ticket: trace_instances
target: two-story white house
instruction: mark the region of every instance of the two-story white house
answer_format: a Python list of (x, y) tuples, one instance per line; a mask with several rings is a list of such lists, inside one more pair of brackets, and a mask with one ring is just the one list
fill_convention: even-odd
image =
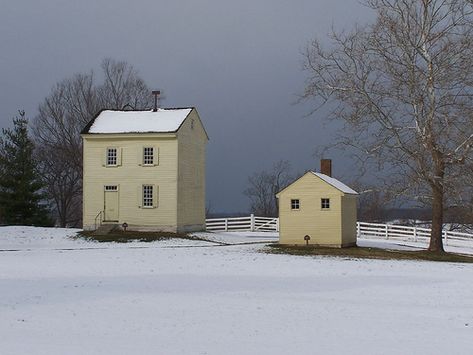
[(121, 225), (126, 222), (129, 230), (143, 230), (181, 232), (205, 230), (205, 156), (208, 136), (195, 108), (160, 108), (155, 110), (141, 111), (121, 111), (103, 110), (81, 132), (83, 143), (83, 230), (95, 230), (101, 224), (116, 224)]

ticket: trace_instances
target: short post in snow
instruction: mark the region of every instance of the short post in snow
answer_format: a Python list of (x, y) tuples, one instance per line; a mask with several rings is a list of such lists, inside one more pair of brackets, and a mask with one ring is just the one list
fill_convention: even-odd
[(448, 231), (444, 230), (443, 232), (445, 243), (445, 245), (448, 245)]
[(255, 231), (255, 219), (254, 214), (251, 214), (250, 217), (250, 229), (252, 232)]
[(228, 231), (228, 218), (225, 218), (225, 231)]
[(306, 246), (309, 246), (310, 237), (311, 236), (308, 235), (304, 236), (304, 239), (306, 243)]
[(388, 224), (386, 224), (385, 227), (385, 239), (388, 239), (389, 238), (388, 229)]
[(414, 227), (413, 231), (414, 235), (414, 241), (417, 242), (417, 227)]

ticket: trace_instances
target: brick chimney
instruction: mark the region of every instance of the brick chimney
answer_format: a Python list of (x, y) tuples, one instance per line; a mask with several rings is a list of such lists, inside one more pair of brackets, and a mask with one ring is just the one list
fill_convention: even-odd
[(330, 177), (332, 176), (332, 163), (331, 159), (321, 159), (321, 173), (326, 175)]
[(154, 105), (153, 112), (157, 112), (159, 107), (159, 100), (161, 92), (160, 90), (155, 90), (151, 92), (154, 97)]

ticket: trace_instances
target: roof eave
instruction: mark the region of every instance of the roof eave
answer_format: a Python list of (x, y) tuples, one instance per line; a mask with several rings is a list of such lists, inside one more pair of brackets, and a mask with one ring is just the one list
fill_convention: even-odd
[(290, 184), (276, 194), (276, 198), (279, 198), (281, 193), (282, 193), (287, 189), (294, 184), (303, 177), (308, 174), (310, 174), (316, 178), (321, 180), (341, 193), (345, 195), (354, 195), (352, 196), (360, 195), (355, 191), (353, 189), (354, 193), (348, 192), (346, 192), (335, 186), (326, 181), (320, 177), (314, 172), (312, 171), (308, 171), (296, 179)]
[(195, 112), (198, 118), (206, 136), (208, 142), (210, 140), (209, 136), (201, 119), (200, 120), (200, 116), (198, 113), (197, 109), (194, 107), (192, 107), (191, 110), (181, 123), (177, 130), (175, 132), (177, 133), (183, 125), (184, 123), (188, 118), (192, 112), (192, 111), (196, 111)]
[(104, 139), (114, 137), (136, 137), (153, 136), (170, 137), (174, 138), (178, 136), (176, 131), (170, 131), (168, 132), (127, 132), (105, 133), (82, 133), (80, 134), (82, 138), (90, 138), (99, 139), (103, 138)]
[(349, 189), (353, 191), (354, 192), (351, 192), (345, 191), (329, 182), (325, 180), (321, 177), (315, 172), (311, 172), (313, 175), (327, 184), (331, 186), (340, 192), (344, 194), (351, 195), (358, 195), (358, 193), (345, 184), (338, 180), (330, 176), (329, 177), (339, 182), (345, 186)]

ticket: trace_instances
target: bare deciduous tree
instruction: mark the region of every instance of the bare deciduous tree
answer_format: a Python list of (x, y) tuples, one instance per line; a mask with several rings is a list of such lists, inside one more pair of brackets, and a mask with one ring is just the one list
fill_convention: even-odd
[(41, 174), (47, 186), (47, 193), (50, 200), (54, 203), (60, 226), (72, 225), (80, 227), (82, 211), (82, 144), (80, 133), (86, 124), (102, 109), (121, 109), (128, 104), (137, 109), (151, 108), (152, 99), (148, 88), (132, 66), (125, 62), (120, 62), (109, 59), (105, 59), (102, 64), (104, 82), (96, 85), (93, 73), (76, 75), (57, 84), (39, 107), (39, 113), (34, 122), (33, 129), (37, 149), (36, 153), (39, 161)]
[(39, 162), (39, 167), (45, 187), (45, 194), (55, 207), (55, 212), (58, 224), (63, 227), (68, 226), (79, 226), (82, 218), (82, 188), (81, 181), (82, 177), (81, 170), (72, 162), (62, 156), (60, 150), (56, 150), (50, 147), (40, 147), (36, 149), (36, 157)]
[(253, 213), (262, 216), (278, 216), (278, 209), (277, 200), (275, 196), (278, 192), (287, 186), (292, 180), (290, 163), (288, 161), (280, 160), (274, 164), (270, 171), (263, 171), (255, 173), (248, 178), (249, 187), (243, 192), (251, 201), (251, 209)]
[(351, 32), (331, 33), (332, 46), (325, 50), (316, 39), (309, 45), (305, 54), (305, 68), (309, 76), (303, 97), (317, 99), (318, 104), (333, 108), (330, 118), (345, 121), (347, 130), (343, 136), (343, 143), (359, 148), (382, 167), (390, 177), (390, 184), (397, 192), (428, 203), (432, 208), (432, 229), (429, 251), (443, 252), (442, 233), (444, 202), (449, 193), (458, 183), (461, 167), (471, 160), (473, 137), (473, 43), (472, 8), (467, 0), (369, 0), (365, 3), (378, 14), (375, 24), (355, 27)]
[(388, 200), (384, 192), (378, 189), (363, 189), (359, 187), (354, 186), (355, 190), (359, 193), (357, 204), (358, 204), (358, 210), (357, 217), (359, 221), (368, 222), (376, 222), (378, 223), (385, 222), (387, 214), (387, 206)]
[(122, 61), (117, 61), (107, 58), (103, 60), (101, 67), (104, 77), (104, 81), (102, 85), (98, 87), (97, 93), (99, 98), (100, 106), (106, 108), (121, 109), (128, 105), (135, 109), (139, 109), (148, 108), (150, 104), (150, 91), (143, 79), (139, 75), (137, 71), (130, 65), (126, 62)]

